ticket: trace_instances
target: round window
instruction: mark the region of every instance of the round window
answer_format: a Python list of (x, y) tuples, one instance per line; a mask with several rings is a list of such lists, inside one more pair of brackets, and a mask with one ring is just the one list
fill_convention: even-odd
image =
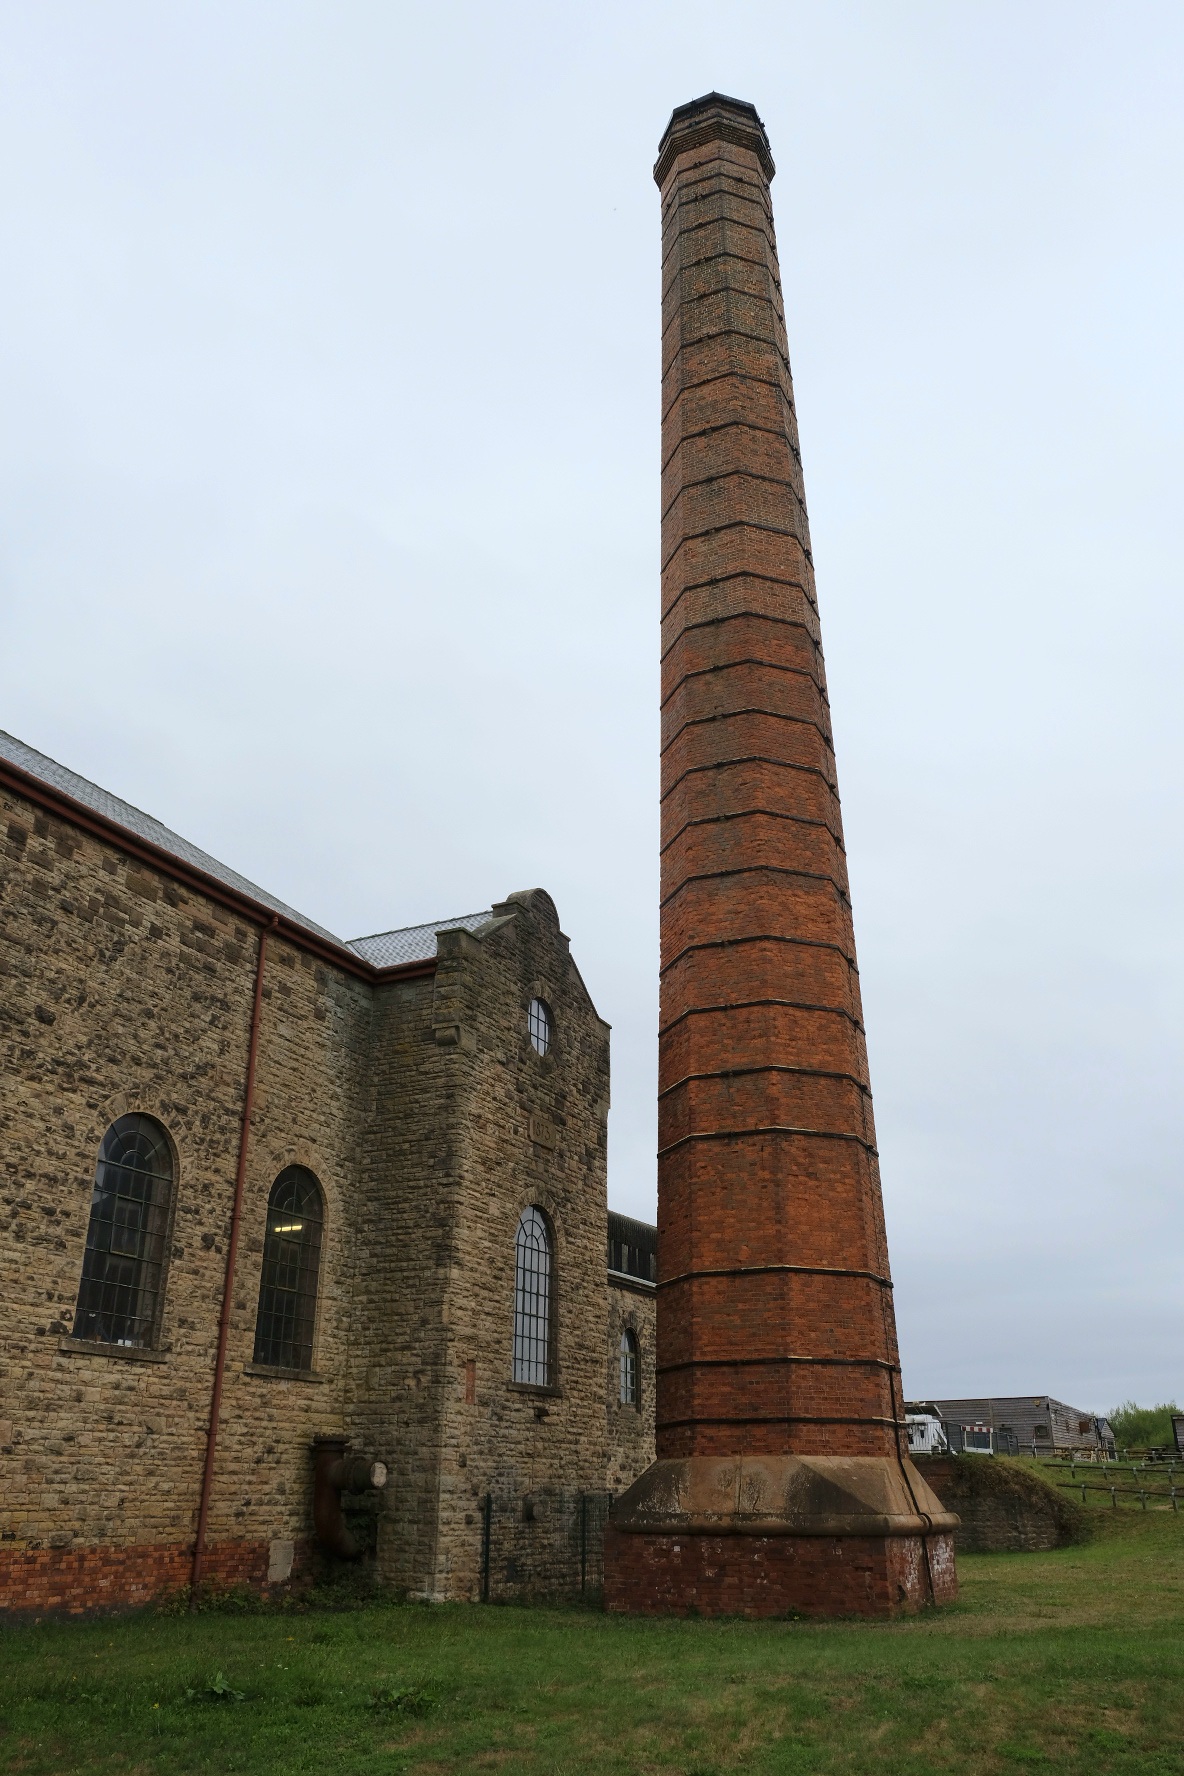
[(542, 1057), (547, 1054), (551, 1045), (553, 1030), (551, 1010), (544, 1001), (535, 997), (530, 1003), (528, 1014), (528, 1027), (531, 1043), (537, 1053)]

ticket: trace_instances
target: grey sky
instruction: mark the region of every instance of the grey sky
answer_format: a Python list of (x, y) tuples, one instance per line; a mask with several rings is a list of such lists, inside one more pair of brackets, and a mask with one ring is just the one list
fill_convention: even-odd
[(657, 903), (658, 200), (649, 172), (671, 107), (715, 86), (758, 104), (780, 169), (773, 186), (833, 703), (905, 1373), (910, 1393), (1049, 1390), (1083, 1406), (1184, 1393), (1180, 1079), (1184, 1061), (1180, 484), (1184, 14), (1176, 4), (515, 4), (5, 2), (0, 23), (0, 725), (131, 800), (344, 936), (466, 911), (536, 883), (551, 890), (598, 1008), (615, 1026), (610, 1201), (653, 1214)]

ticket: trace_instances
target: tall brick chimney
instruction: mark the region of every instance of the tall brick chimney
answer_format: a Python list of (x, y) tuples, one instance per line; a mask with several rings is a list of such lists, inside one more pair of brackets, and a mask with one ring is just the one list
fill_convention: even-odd
[(754, 106), (713, 93), (673, 112), (654, 168), (663, 206), (662, 575), (662, 812), (657, 1463), (616, 1503), (606, 1545), (606, 1606), (646, 1612), (888, 1614), (955, 1595), (950, 1517), (907, 1459), (893, 1308), (830, 717), (769, 188), (775, 164)]

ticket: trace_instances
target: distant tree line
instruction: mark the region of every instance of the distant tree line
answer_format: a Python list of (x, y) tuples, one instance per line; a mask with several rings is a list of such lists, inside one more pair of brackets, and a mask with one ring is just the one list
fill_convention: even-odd
[(1118, 1448), (1174, 1447), (1172, 1414), (1181, 1411), (1174, 1401), (1150, 1407), (1140, 1407), (1133, 1401), (1128, 1401), (1113, 1409), (1108, 1415)]

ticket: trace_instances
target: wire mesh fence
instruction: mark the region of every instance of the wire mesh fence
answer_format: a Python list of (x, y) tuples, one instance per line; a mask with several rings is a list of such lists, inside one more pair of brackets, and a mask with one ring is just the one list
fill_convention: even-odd
[(482, 1602), (500, 1602), (539, 1597), (597, 1600), (603, 1587), (604, 1560), (603, 1543), (613, 1493), (606, 1491), (571, 1492), (556, 1490), (525, 1496), (488, 1493), (483, 1497), (480, 1518), (480, 1595)]

